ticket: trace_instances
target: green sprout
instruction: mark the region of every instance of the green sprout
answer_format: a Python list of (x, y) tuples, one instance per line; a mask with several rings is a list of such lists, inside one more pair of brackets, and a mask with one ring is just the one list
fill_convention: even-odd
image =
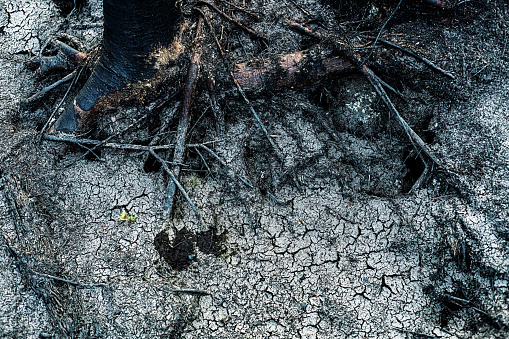
[(138, 216), (136, 215), (129, 215), (124, 209), (119, 217), (120, 220), (125, 221), (130, 221), (134, 222)]

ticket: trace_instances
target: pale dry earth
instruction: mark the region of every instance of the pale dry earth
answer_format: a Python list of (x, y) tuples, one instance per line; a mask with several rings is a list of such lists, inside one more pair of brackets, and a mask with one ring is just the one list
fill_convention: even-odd
[[(146, 154), (102, 149), (102, 160), (79, 159), (83, 151), (48, 142), (37, 145), (38, 133), (63, 94), (64, 89), (31, 106), (20, 105), (23, 100), (64, 73), (41, 78), (24, 65), (62, 26), (91, 49), (100, 39), (100, 27), (86, 24), (101, 22), (100, 1), (92, 1), (71, 25), (58, 26), (65, 20), (53, 1), (2, 1), (0, 7), (1, 85), (0, 102), (2, 150), (0, 154), (0, 224), (2, 236), (0, 290), (0, 336), (8, 338), (443, 338), (506, 338), (509, 324), (508, 256), (509, 120), (507, 73), (508, 6), (498, 2), (457, 11), (459, 20), (448, 20), (434, 10), (417, 4), (414, 20), (399, 20), (389, 33), (457, 76), (452, 81), (406, 56), (392, 52), (377, 52), (374, 69), (408, 99), (397, 103), (402, 113), (427, 142), (453, 176), (436, 171), (424, 187), (410, 190), (422, 168), (400, 127), (390, 119), (377, 96), (361, 76), (351, 75), (311, 89), (252, 94), (253, 103), (284, 154), (284, 168), (292, 168), (300, 187), (281, 175), (282, 170), (248, 108), (229, 92), (220, 98), (227, 117), (223, 135), (202, 126), (215, 120), (205, 117), (195, 134), (205, 134), (203, 141), (223, 139), (212, 146), (230, 167), (229, 171), (204, 153), (213, 173), (185, 171), (181, 182), (201, 212), (202, 224), (180, 197), (176, 213), (169, 222), (163, 220), (162, 205), (168, 179), (159, 171), (144, 171)], [(303, 21), (303, 14), (288, 2), (282, 8), (272, 1), (247, 1), (250, 10), (267, 13), (267, 20), (251, 25), (272, 38), (266, 55), (295, 51), (304, 40), (274, 21), (288, 17)], [(331, 20), (331, 11), (312, 0), (298, 2)], [(205, 170), (196, 152), (189, 151), (190, 169)], [(130, 119), (138, 113), (136, 107), (107, 114)], [(208, 105), (206, 90), (196, 104), (198, 117)], [(250, 56), (261, 52), (239, 33)], [(124, 209), (138, 218), (133, 222), (121, 221), (118, 217)], [(249, 179), (255, 187), (250, 189), (232, 175), (233, 171)], [(234, 61), (245, 57), (240, 46), (231, 46)], [(322, 126), (323, 119), (335, 129), (336, 139)], [(426, 40), (431, 29), (437, 40)], [(146, 129), (135, 132), (147, 136)]]

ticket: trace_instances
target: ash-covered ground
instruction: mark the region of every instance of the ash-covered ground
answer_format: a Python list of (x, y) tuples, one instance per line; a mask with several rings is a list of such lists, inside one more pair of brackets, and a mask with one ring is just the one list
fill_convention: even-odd
[[(409, 56), (390, 48), (377, 46), (367, 64), (402, 96), (390, 95), (401, 114), (439, 159), (444, 168), (431, 168), (422, 185), (416, 185), (425, 168), (409, 139), (364, 77), (354, 72), (316, 84), (276, 90), (269, 87), (248, 96), (283, 156), (280, 162), (247, 106), (233, 90), (211, 36), (206, 34), (201, 75), (195, 97), (189, 143), (206, 143), (229, 167), (202, 150), (188, 149), (181, 182), (203, 217), (201, 224), (181, 196), (169, 221), (163, 217), (163, 199), (169, 178), (141, 152), (100, 149), (100, 160), (90, 156), (82, 159), (83, 148), (46, 141), (38, 145), (39, 132), (66, 91), (68, 83), (33, 103), (23, 103), (26, 98), (69, 73), (71, 69), (40, 76), (25, 62), (40, 53), (47, 40), (62, 33), (73, 35), (90, 51), (100, 43), (102, 19), (101, 1), (89, 1), (79, 14), (67, 17), (71, 9), (62, 1), (3, 0), (0, 7), (0, 112), (3, 122), (0, 127), (0, 229), (2, 235), (0, 289), (0, 336), (10, 338), (506, 338), (509, 332), (508, 287), (509, 249), (509, 146), (508, 67), (509, 5), (499, 1), (443, 1), (447, 8), (436, 8), (419, 1), (403, 2), (380, 37), (415, 51), (456, 76), (452, 80)], [(210, 20), (232, 64), (312, 48), (317, 42), (288, 30), (285, 21), (319, 19), (314, 28), (350, 37), (355, 44), (371, 46), (359, 36), (375, 36), (398, 3), (389, 1), (285, 1), (231, 1), (257, 15), (258, 19), (219, 0), (217, 5), (266, 37), (268, 44), (260, 44), (216, 15)], [(93, 137), (105, 138), (135, 120), (148, 102), (104, 111)], [(142, 123), (113, 141), (126, 143), (149, 143), (159, 119)], [(224, 113), (222, 120), (213, 115), (206, 78), (218, 78), (217, 104)], [(193, 37), (196, 19), (190, 2), (183, 2), (187, 42)], [(119, 220), (123, 210), (136, 217), (134, 221)], [(236, 175), (246, 178), (254, 187), (247, 187)], [(191, 51), (189, 43), (183, 50), (184, 61)], [(175, 128), (165, 137), (170, 144)], [(70, 91), (75, 94), (84, 79)]]

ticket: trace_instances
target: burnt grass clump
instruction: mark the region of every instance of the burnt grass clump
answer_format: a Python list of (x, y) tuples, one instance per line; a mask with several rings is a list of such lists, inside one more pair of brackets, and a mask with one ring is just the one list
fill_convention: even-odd
[(201, 253), (213, 255), (217, 257), (226, 253), (225, 242), (227, 233), (217, 234), (214, 228), (206, 231), (194, 233), (184, 228), (176, 232), (174, 238), (170, 241), (168, 233), (164, 231), (159, 232), (154, 239), (154, 247), (162, 258), (176, 271), (181, 271), (187, 268), (198, 257), (196, 249), (197, 247)]
[(167, 232), (163, 231), (156, 235), (154, 239), (154, 246), (160, 255), (174, 270), (181, 271), (187, 268), (192, 262), (196, 255), (194, 241), (195, 235), (185, 229), (178, 231), (174, 239), (171, 242)]

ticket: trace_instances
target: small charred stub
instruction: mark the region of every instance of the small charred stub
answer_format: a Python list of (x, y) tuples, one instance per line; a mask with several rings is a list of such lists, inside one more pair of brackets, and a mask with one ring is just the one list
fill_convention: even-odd
[(182, 17), (177, 1), (161, 0), (142, 1), (138, 0), (104, 0), (103, 6), (104, 16), (104, 31), (102, 52), (99, 60), (92, 74), (71, 105), (69, 105), (54, 126), (55, 130), (68, 133), (78, 130), (94, 117), (101, 108), (107, 105), (115, 105), (125, 94), (118, 94), (129, 84), (153, 78), (160, 69), (156, 51), (170, 50)]

